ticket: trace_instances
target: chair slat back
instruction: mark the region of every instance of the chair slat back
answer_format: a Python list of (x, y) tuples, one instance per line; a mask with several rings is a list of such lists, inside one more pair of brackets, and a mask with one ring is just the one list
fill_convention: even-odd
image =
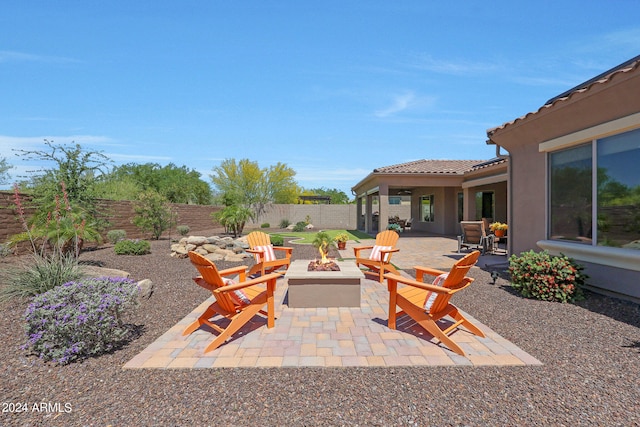
[(375, 244), (379, 246), (390, 246), (394, 249), (399, 237), (398, 233), (392, 230), (386, 230), (377, 234)]
[(473, 244), (480, 244), (483, 237), (486, 237), (486, 234), (483, 221), (462, 221), (460, 224), (464, 241), (465, 242)]
[[(454, 289), (463, 286), (465, 283), (473, 280), (466, 277), (466, 276), (469, 271), (477, 262), (480, 255), (480, 251), (473, 251), (456, 262), (451, 268), (446, 279), (442, 285), (442, 287), (449, 289)], [(439, 294), (435, 300), (430, 311), (436, 313), (446, 307), (452, 294)]]
[[(204, 280), (215, 288), (221, 287), (225, 285), (223, 279), (214, 263), (196, 252), (191, 251), (187, 253), (191, 262), (198, 271)], [(235, 305), (230, 296), (226, 293), (214, 293), (212, 292), (221, 308), (230, 312), (235, 312)]]
[(271, 245), (270, 236), (266, 233), (258, 231), (253, 231), (247, 235), (247, 241), (251, 248), (255, 248), (257, 246)]

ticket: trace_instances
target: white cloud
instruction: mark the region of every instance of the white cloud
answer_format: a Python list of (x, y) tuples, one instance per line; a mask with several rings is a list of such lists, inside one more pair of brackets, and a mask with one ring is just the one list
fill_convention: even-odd
[(405, 111), (413, 110), (427, 106), (432, 106), (435, 102), (435, 97), (419, 97), (410, 91), (404, 93), (394, 96), (390, 105), (385, 108), (375, 111), (374, 113), (376, 117), (383, 118), (394, 116)]
[(35, 62), (58, 63), (75, 63), (80, 61), (72, 58), (44, 55), (40, 55), (28, 53), (13, 51), (0, 51), (0, 63), (17, 62)]
[(430, 71), (444, 74), (457, 75), (466, 75), (482, 73), (494, 72), (500, 68), (500, 66), (494, 62), (481, 62), (463, 61), (441, 60), (435, 59), (429, 55), (423, 55), (418, 57), (412, 67), (422, 70)]

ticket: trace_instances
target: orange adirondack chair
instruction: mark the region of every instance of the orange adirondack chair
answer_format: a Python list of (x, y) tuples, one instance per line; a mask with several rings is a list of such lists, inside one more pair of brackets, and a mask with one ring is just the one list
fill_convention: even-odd
[[(485, 337), (484, 333), (461, 314), (456, 306), (449, 302), (452, 295), (470, 285), (474, 279), (465, 276), (476, 263), (480, 255), (480, 251), (474, 251), (458, 261), (453, 265), (449, 273), (425, 267), (416, 266), (416, 280), (407, 278), (394, 274), (385, 274), (390, 295), (388, 328), (396, 329), (396, 319), (399, 314), (405, 313), (425, 329), (434, 337), (456, 353), (464, 355), (463, 349), (448, 337), (461, 325), (476, 336)], [(445, 316), (449, 316), (456, 321), (444, 329), (440, 328), (437, 322)], [(423, 283), (424, 274), (438, 277), (434, 283), (440, 282), (441, 286)], [(396, 312), (396, 304), (402, 311)], [(398, 283), (406, 285), (398, 288)]]
[[(263, 275), (273, 272), (283, 267), (287, 270), (290, 264), (293, 248), (289, 247), (278, 247), (271, 244), (270, 236), (264, 232), (254, 231), (247, 235), (247, 241), (250, 247), (247, 252), (254, 254), (256, 262), (249, 271), (247, 275), (252, 275), (259, 272)], [(284, 258), (278, 258), (275, 251), (284, 252)]]
[[(392, 254), (399, 251), (395, 246), (399, 237), (398, 233), (392, 230), (386, 230), (377, 234), (376, 238), (375, 245), (371, 246), (362, 246), (354, 247), (355, 261), (358, 266), (363, 265), (371, 270), (364, 273), (377, 275), (379, 282), (383, 283), (383, 277), (386, 272), (399, 273), (395, 267), (390, 263)], [(362, 256), (361, 251), (371, 250), (368, 257)]]
[[(191, 251), (188, 253), (191, 263), (199, 270), (200, 276), (192, 278), (198, 285), (212, 292), (216, 300), (193, 322), (183, 331), (183, 336), (189, 335), (204, 324), (218, 332), (218, 336), (204, 349), (205, 353), (215, 350), (257, 314), (261, 313), (267, 317), (267, 327), (272, 328), (275, 322), (274, 307), (274, 295), (277, 278), (281, 276), (275, 273), (262, 276), (252, 280), (246, 280), (245, 265), (219, 271), (214, 263), (195, 252)], [(231, 322), (224, 328), (211, 321), (211, 319), (218, 314)], [(239, 283), (231, 283), (224, 277), (238, 274)], [(266, 313), (261, 309), (266, 305), (268, 307)], [(262, 286), (256, 286), (266, 284), (266, 289)]]

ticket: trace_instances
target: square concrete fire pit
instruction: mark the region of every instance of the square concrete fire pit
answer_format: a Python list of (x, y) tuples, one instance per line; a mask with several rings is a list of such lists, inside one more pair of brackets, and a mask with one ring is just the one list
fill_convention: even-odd
[(360, 307), (360, 285), (364, 275), (354, 262), (342, 261), (336, 261), (341, 271), (308, 271), (309, 260), (297, 260), (292, 262), (285, 275), (288, 285), (288, 306), (292, 308), (344, 307)]

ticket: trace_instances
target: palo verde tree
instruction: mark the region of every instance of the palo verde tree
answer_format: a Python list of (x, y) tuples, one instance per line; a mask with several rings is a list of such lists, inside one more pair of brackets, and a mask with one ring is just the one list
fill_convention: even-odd
[(267, 168), (260, 168), (257, 162), (244, 159), (237, 161), (233, 159), (226, 159), (218, 166), (213, 168), (213, 172), (210, 177), (219, 194), (223, 196), (229, 205), (240, 205), (251, 210), (253, 218), (256, 222), (265, 211), (267, 205), (271, 203), (294, 203), (299, 193), (299, 188), (294, 179), (295, 171), (282, 163), (278, 163)]
[[(31, 193), (35, 214), (29, 221), (39, 236), (50, 240), (52, 231), (56, 236), (72, 236), (80, 246), (83, 240), (100, 240), (99, 232), (106, 224), (106, 220), (101, 220), (104, 216), (99, 213), (94, 190), (98, 178), (106, 172), (111, 160), (101, 152), (83, 149), (78, 143), (72, 146), (55, 144), (51, 141), (44, 140), (48, 150), (15, 150), (17, 155), (28, 160), (50, 163), (54, 166), (37, 171), (28, 182), (24, 183), (22, 190)], [(51, 221), (52, 215), (56, 217), (56, 221)]]
[(6, 160), (6, 158), (0, 158), (0, 184), (7, 184), (10, 180), (11, 178), (8, 172), (13, 166), (9, 165)]

